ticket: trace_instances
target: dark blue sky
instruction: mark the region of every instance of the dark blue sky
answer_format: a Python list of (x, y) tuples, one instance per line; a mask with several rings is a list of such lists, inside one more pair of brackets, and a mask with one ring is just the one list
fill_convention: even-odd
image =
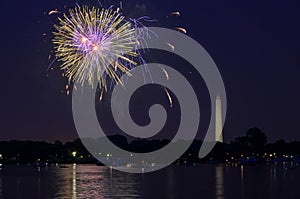
[[(158, 0), (128, 1), (124, 0), (127, 15), (134, 16), (141, 14), (146, 14), (159, 20), (155, 25), (171, 28), (182, 26), (188, 30), (188, 35), (198, 41), (210, 54), (217, 64), (225, 82), (228, 100), (228, 113), (225, 128), (225, 140), (229, 141), (243, 134), (251, 127), (260, 127), (272, 141), (282, 138), (289, 140), (300, 139), (299, 127), (300, 96), (299, 89), (300, 81), (299, 77), (300, 73), (300, 1), (282, 0), (263, 1), (259, 0), (247, 1), (228, 1), (214, 0), (206, 1)], [(64, 5), (75, 6), (76, 1), (66, 0), (55, 0), (47, 1), (35, 0), (21, 1), (2, 1), (2, 9), (0, 13), (1, 27), (0, 37), (2, 46), (0, 50), (1, 60), (0, 66), (1, 74), (0, 83), (2, 92), (0, 100), (1, 105), (0, 118), (0, 139), (65, 140), (71, 140), (77, 137), (76, 131), (72, 121), (71, 104), (71, 98), (62, 93), (66, 82), (59, 74), (58, 70), (47, 72), (47, 68), (49, 64), (48, 56), (52, 48), (51, 41), (51, 32), (55, 17), (44, 14), (55, 8), (62, 10)], [(169, 13), (178, 10), (183, 15), (177, 19), (166, 18)], [(97, 0), (77, 1), (79, 4), (97, 5)], [(191, 77), (193, 82), (197, 81), (197, 77)], [(137, 4), (139, 8), (139, 14), (136, 9)], [(105, 0), (106, 5), (111, 1)]]

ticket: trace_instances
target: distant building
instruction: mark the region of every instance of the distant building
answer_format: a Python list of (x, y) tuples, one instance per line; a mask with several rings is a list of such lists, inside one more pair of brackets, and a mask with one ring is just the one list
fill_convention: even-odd
[(222, 114), (221, 99), (219, 95), (216, 98), (216, 113), (215, 118), (216, 116), (215, 121), (215, 141), (223, 143), (222, 125)]

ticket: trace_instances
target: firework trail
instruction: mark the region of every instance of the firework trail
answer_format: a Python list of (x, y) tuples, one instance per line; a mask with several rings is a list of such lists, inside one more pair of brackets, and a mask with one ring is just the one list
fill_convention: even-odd
[(99, 99), (99, 101), (102, 101), (103, 97), (103, 90), (102, 88), (101, 93)]
[(167, 87), (163, 87), (166, 94), (168, 98), (170, 105), (170, 107), (173, 107), (173, 101), (170, 94), (166, 88)]
[(133, 59), (139, 55), (136, 49), (141, 45), (140, 38), (136, 30), (137, 26), (129, 21), (115, 11), (108, 9), (102, 9), (83, 7), (78, 6), (69, 10), (69, 14), (64, 14), (62, 18), (58, 18), (60, 25), (54, 25), (55, 29), (53, 42), (55, 50), (56, 58), (62, 63), (61, 68), (64, 72), (66, 77), (73, 81), (82, 85), (87, 81), (90, 86), (94, 87), (95, 79), (99, 84), (100, 88), (107, 89), (106, 78), (109, 77), (118, 83), (122, 83), (119, 77), (121, 73), (125, 73), (129, 74), (129, 70), (133, 68), (137, 63)]
[(165, 68), (161, 67), (164, 74), (165, 74), (167, 82), (168, 80), (169, 82), (169, 75), (167, 71), (166, 72)]
[(166, 43), (172, 50), (173, 52), (175, 49), (174, 45), (170, 44), (171, 43)]
[(187, 32), (187, 30), (185, 28), (179, 27), (175, 29), (181, 32), (186, 34)]
[(62, 13), (60, 11), (56, 10), (52, 10), (47, 14), (49, 15)]
[(171, 15), (178, 16), (182, 15), (179, 13), (181, 12), (175, 11), (177, 12), (172, 12)]
[(101, 0), (97, 0), (99, 5), (102, 7), (103, 6), (101, 2), (99, 1)]

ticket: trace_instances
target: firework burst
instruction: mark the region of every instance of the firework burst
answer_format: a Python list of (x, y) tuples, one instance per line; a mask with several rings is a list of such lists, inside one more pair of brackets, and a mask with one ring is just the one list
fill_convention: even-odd
[(120, 74), (125, 73), (129, 74), (129, 70), (137, 64), (133, 59), (138, 56), (137, 48), (140, 44), (135, 25), (125, 20), (125, 17), (110, 9), (102, 9), (83, 7), (79, 6), (73, 9), (70, 9), (68, 15), (64, 14), (62, 18), (59, 18), (59, 24), (55, 25), (55, 29), (53, 42), (57, 59), (61, 62), (61, 69), (65, 71), (65, 75), (69, 80), (83, 85), (87, 81), (93, 88), (95, 81), (99, 83), (100, 88), (107, 89), (106, 78), (108, 76), (116, 82), (120, 82)]

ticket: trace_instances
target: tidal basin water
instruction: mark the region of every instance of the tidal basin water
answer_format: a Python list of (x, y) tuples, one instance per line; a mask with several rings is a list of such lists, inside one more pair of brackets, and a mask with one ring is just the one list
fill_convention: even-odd
[(247, 199), (274, 198), (300, 198), (300, 167), (296, 166), (292, 168), (282, 165), (268, 165), (228, 167), (224, 165), (202, 165), (193, 167), (175, 166), (171, 166), (162, 170), (153, 173), (141, 174), (132, 174), (120, 172), (111, 169), (107, 167), (100, 167), (92, 165), (67, 165), (69, 168), (60, 168), (55, 166), (51, 166), (46, 168), (37, 168), (29, 166), (5, 166), (0, 169), (0, 199), (47, 199), (62, 198), (66, 199), (107, 198), (138, 198), (161, 199), (184, 199), (203, 198), (222, 199), (226, 198), (233, 199), (238, 199), (243, 198)]

